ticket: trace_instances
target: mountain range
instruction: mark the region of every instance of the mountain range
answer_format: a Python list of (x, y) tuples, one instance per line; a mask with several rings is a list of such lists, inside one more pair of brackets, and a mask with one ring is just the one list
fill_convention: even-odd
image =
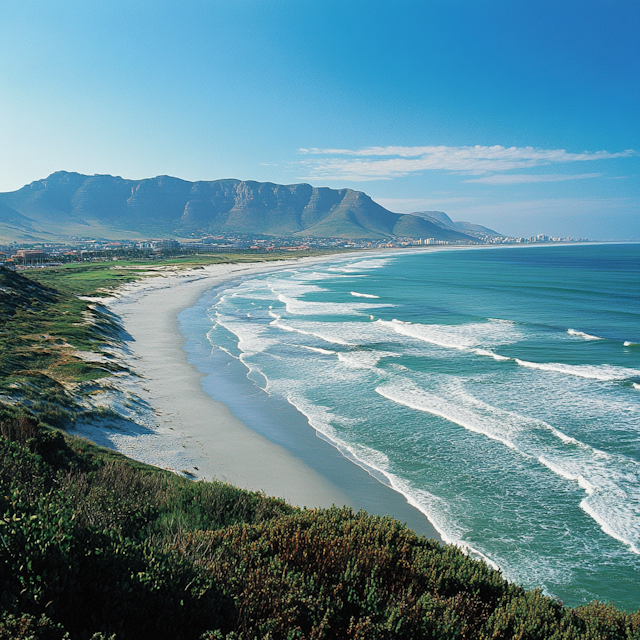
[(479, 230), (496, 234), (478, 225), (453, 221), (443, 212), (393, 213), (376, 203), (365, 193), (349, 189), (333, 189), (305, 184), (282, 185), (232, 179), (191, 182), (168, 176), (139, 180), (131, 180), (109, 175), (88, 175), (59, 171), (42, 180), (35, 181), (16, 191), (0, 193), (0, 240), (57, 241), (73, 237), (96, 238), (185, 237), (210, 233), (280, 236), (357, 238), (379, 240), (401, 237), (467, 241), (474, 240)]
[(460, 221), (455, 223), (446, 213), (439, 211), (420, 211), (411, 213), (411, 215), (418, 216), (446, 229), (454, 230), (477, 237), (495, 237), (504, 235), (493, 230), (478, 224)]

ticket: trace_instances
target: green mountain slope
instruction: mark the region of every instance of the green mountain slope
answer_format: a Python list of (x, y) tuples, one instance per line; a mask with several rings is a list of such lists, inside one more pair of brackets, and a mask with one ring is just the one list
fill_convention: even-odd
[(87, 237), (168, 236), (186, 236), (196, 233), (224, 233), (381, 239), (399, 236), (469, 241), (473, 238), (458, 230), (448, 229), (418, 217), (394, 213), (377, 204), (365, 193), (348, 189), (317, 188), (307, 184), (282, 185), (232, 179), (190, 182), (167, 176), (135, 181), (107, 175), (88, 176), (75, 173), (57, 172), (43, 180), (36, 181), (14, 192), (0, 194), (0, 225), (10, 226), (18, 221), (20, 230), (39, 234), (78, 235)]
[(28, 232), (32, 230), (32, 225), (33, 221), (0, 201), (0, 220), (2, 224), (12, 229), (24, 232)]

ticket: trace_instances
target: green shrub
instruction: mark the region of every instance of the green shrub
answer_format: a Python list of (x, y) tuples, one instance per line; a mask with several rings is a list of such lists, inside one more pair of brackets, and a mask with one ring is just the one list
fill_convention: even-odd
[(64, 630), (62, 625), (54, 623), (44, 615), (38, 618), (28, 614), (23, 614), (17, 615), (4, 613), (0, 619), (0, 640), (68, 640), (69, 636)]
[(464, 555), (459, 549), (420, 537), (397, 521), (347, 509), (299, 510), (279, 500), (221, 483), (195, 482), (133, 461), (47, 427), (25, 408), (0, 406), (0, 638), (26, 640), (109, 640), (135, 638), (166, 640), (234, 640), (312, 638), (479, 640), (640, 640), (640, 611), (630, 615), (598, 602), (572, 610), (537, 591), (527, 591), (504, 580), (500, 573)]

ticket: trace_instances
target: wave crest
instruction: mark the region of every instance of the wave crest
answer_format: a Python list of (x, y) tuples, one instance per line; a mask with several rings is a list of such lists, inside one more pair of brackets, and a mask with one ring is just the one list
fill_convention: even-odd
[(522, 360), (515, 358), (515, 362), (521, 366), (533, 369), (597, 380), (604, 381), (624, 380), (634, 376), (640, 375), (640, 370), (631, 369), (609, 365), (570, 365), (562, 363), (539, 363)]
[(580, 331), (571, 328), (567, 330), (567, 334), (587, 340), (603, 340), (604, 338), (596, 336)]

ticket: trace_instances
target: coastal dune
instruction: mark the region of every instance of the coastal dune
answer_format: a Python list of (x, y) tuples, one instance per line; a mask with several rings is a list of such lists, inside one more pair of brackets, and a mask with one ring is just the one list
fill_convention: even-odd
[(180, 312), (195, 305), (204, 292), (227, 281), (256, 273), (290, 267), (292, 262), (210, 265), (201, 269), (185, 271), (166, 271), (125, 286), (114, 297), (103, 303), (121, 319), (126, 338), (125, 346), (119, 354), (136, 375), (127, 377), (128, 392), (137, 398), (138, 409), (135, 416), (114, 428), (104, 425), (78, 424), (78, 433), (140, 461), (186, 473), (200, 479), (226, 481), (239, 487), (285, 498), (291, 504), (313, 508), (345, 505), (379, 515), (391, 515), (431, 538), (441, 539), (436, 530), (422, 513), (407, 503), (403, 496), (379, 482), (325, 441), (319, 438), (308, 424), (298, 426), (289, 446), (274, 443), (239, 420), (224, 403), (213, 400), (202, 388), (203, 373), (190, 363), (178, 322)]

